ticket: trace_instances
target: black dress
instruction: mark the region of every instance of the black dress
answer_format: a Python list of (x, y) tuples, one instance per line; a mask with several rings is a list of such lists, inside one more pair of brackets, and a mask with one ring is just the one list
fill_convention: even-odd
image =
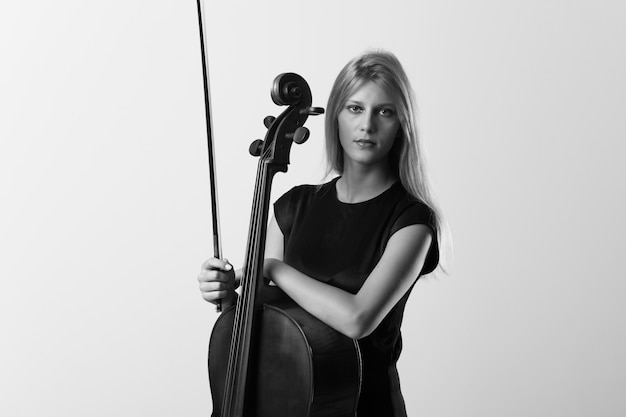
[[(309, 276), (354, 294), (358, 291), (383, 254), (388, 240), (397, 231), (412, 224), (425, 224), (432, 228), (434, 238), (428, 253), (421, 275), (427, 274), (437, 267), (439, 256), (438, 245), (432, 210), (424, 204), (413, 199), (398, 182), (373, 199), (353, 204), (340, 202), (336, 196), (336, 179), (320, 186), (306, 185), (296, 187), (283, 195), (274, 205), (275, 218), (284, 236), (284, 262)], [(370, 335), (359, 340), (363, 362), (363, 382), (357, 417), (399, 417), (406, 416), (404, 401), (401, 393), (396, 365), (402, 346), (400, 329), (405, 305), (411, 291), (409, 290)]]

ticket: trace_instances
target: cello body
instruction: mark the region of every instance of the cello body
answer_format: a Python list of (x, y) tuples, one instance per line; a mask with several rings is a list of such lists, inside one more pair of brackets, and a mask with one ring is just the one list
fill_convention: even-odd
[[(257, 313), (257, 328), (253, 337), (255, 347), (250, 359), (250, 367), (254, 370), (249, 378), (243, 416), (266, 417), (355, 417), (357, 408), (361, 381), (361, 358), (357, 342), (339, 333), (305, 311), (275, 287), (264, 286), (263, 293), (275, 293), (265, 302)], [(223, 388), (227, 370), (230, 346), (222, 341), (229, 340), (233, 327), (235, 306), (225, 310), (216, 322), (211, 338), (209, 350), (209, 376), (214, 407), (212, 417), (221, 417), (222, 408), (219, 399), (223, 398)]]

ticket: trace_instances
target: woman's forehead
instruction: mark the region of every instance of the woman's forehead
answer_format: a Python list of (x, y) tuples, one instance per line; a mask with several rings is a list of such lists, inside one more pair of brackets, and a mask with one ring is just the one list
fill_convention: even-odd
[(356, 85), (354, 89), (347, 97), (346, 102), (356, 102), (366, 104), (387, 104), (391, 105), (396, 104), (397, 98), (379, 84), (370, 80), (365, 80)]

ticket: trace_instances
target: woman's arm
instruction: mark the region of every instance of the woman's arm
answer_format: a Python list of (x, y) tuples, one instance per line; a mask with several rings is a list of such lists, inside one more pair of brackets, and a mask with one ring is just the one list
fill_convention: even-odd
[(392, 235), (380, 260), (356, 295), (319, 281), (304, 274), (282, 262), (283, 246), (283, 234), (273, 218), (268, 228), (266, 248), (265, 274), (303, 308), (316, 317), (346, 336), (357, 339), (367, 336), (375, 329), (416, 280), (424, 264), (432, 239), (432, 231), (427, 225), (413, 225), (402, 228)]

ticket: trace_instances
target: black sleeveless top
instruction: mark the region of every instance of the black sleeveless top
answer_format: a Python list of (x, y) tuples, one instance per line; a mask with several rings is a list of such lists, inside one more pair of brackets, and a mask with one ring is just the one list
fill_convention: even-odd
[[(413, 199), (398, 182), (373, 199), (353, 204), (340, 202), (337, 197), (335, 179), (321, 186), (305, 185), (295, 187), (278, 199), (274, 206), (275, 217), (284, 237), (284, 262), (309, 276), (352, 293), (357, 293), (381, 257), (389, 239), (396, 231), (413, 224), (424, 224), (432, 228), (434, 238), (420, 276), (433, 271), (438, 264), (439, 256), (436, 229), (432, 210), (424, 204)], [(359, 340), (363, 362), (363, 385), (359, 404), (358, 417), (397, 417), (406, 416), (396, 366), (402, 347), (400, 328), (405, 306), (411, 290), (409, 290), (370, 335)]]

